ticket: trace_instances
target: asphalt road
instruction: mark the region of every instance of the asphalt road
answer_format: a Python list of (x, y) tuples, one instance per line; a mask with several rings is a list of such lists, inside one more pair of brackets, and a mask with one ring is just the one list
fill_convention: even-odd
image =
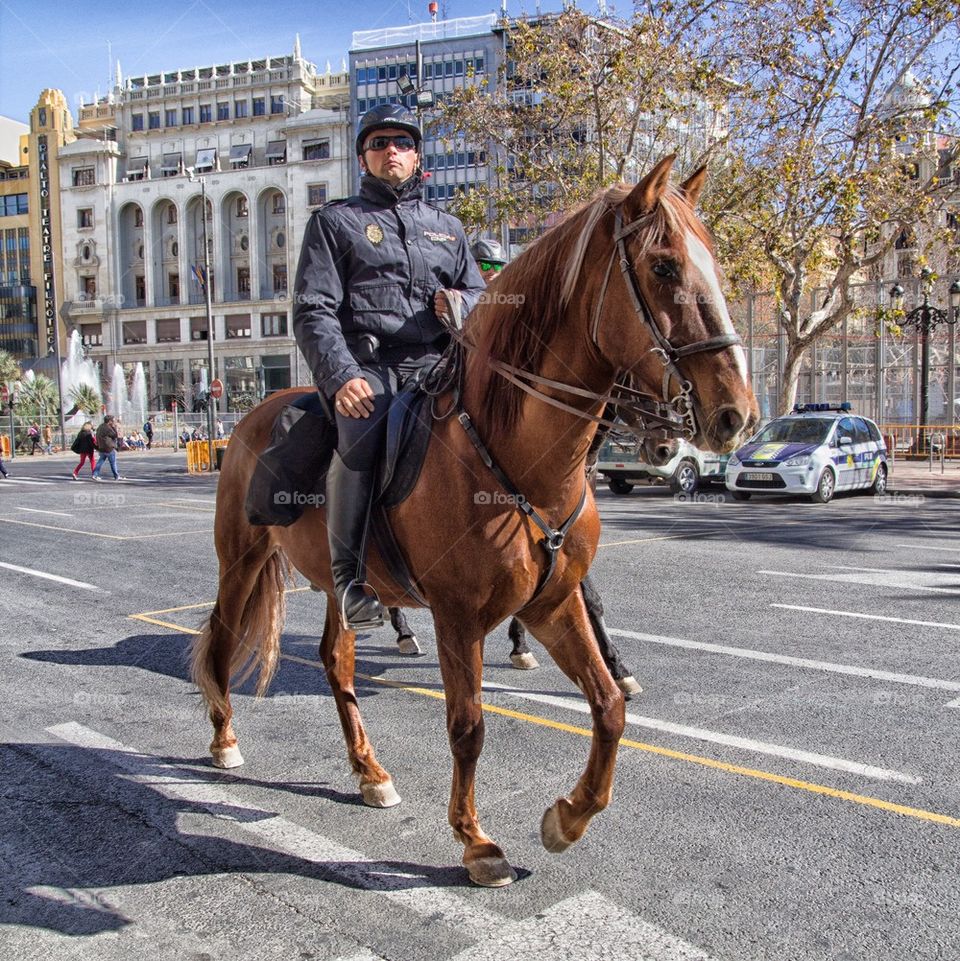
[(825, 506), (760, 499), (734, 504), (718, 493), (680, 503), (659, 489), (599, 497), (605, 528), (595, 568), (618, 645), (646, 690), (631, 703), (612, 804), (578, 845), (559, 857), (543, 851), (538, 831), (542, 810), (573, 787), (590, 749), (582, 698), (535, 644), (540, 670), (511, 670), (504, 625), (488, 641), (486, 659), (487, 734), (476, 797), (485, 828), (504, 848), (521, 877), (508, 889), (482, 890), (470, 887), (445, 818), (450, 772), (434, 639), (425, 614), (411, 614), (426, 656), (400, 659), (388, 629), (358, 640), (361, 704), (368, 730), (404, 801), (386, 812), (362, 806), (346, 764), (339, 724), (315, 651), (324, 601), (305, 589), (289, 594), (282, 666), (266, 699), (236, 695), (237, 729), (247, 764), (228, 773), (208, 765), (209, 728), (183, 666), (190, 635), (209, 611), (217, 583), (211, 531), (215, 479), (182, 474), (182, 454), (120, 455), (126, 483), (72, 483), (63, 458), (18, 458), (0, 487), (0, 639), (1, 653), (0, 957), (14, 959), (458, 959), (657, 959), (889, 961), (960, 958), (960, 766), (957, 755), (960, 696), (960, 500), (842, 496)]

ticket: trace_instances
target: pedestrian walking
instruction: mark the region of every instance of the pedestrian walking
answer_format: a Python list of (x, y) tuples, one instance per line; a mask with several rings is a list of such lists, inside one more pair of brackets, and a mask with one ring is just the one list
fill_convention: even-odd
[(103, 480), (100, 475), (104, 462), (108, 462), (110, 466), (115, 480), (123, 480), (117, 469), (117, 460), (116, 456), (118, 441), (117, 423), (113, 414), (107, 414), (96, 432), (96, 444), (99, 455), (98, 460), (92, 476), (95, 481)]
[(53, 451), (52, 450), (53, 432), (52, 428), (49, 424), (42, 427), (42, 433), (43, 449), (46, 454), (52, 455)]
[(145, 440), (146, 448), (149, 451), (152, 447), (152, 443), (154, 431), (153, 424), (153, 418), (151, 415), (143, 425), (143, 436)]
[(3, 462), (2, 455), (2, 450), (0, 450), (0, 475), (4, 479), (8, 478), (8, 473)]
[(334, 591), (343, 628), (356, 629), (383, 625), (380, 601), (365, 582), (365, 536), (391, 399), (409, 379), (435, 364), (449, 339), (445, 319), (451, 315), (450, 300), (460, 302), (464, 317), (483, 293), (483, 281), (470, 254), (462, 225), (456, 218), (422, 201), (420, 122), (404, 106), (383, 104), (363, 115), (355, 145), (362, 172), (359, 195), (318, 208), (307, 223), (296, 278), (294, 333), (317, 386), (335, 416), (339, 440), (326, 477), (327, 523)]
[(82, 426), (71, 446), (71, 450), (80, 456), (80, 461), (72, 473), (73, 480), (79, 480), (79, 473), (85, 462), (89, 459), (91, 474), (94, 478), (96, 445), (92, 422), (87, 421)]
[(220, 418), (217, 418), (216, 423), (216, 439), (220, 440), (224, 439), (225, 433), (223, 422)]
[(29, 453), (32, 457), (38, 448), (42, 450), (42, 437), (39, 423), (35, 422), (28, 427), (28, 438), (32, 445)]

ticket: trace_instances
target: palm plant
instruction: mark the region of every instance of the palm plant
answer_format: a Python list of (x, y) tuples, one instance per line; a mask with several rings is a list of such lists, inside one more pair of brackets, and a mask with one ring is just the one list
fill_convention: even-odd
[(17, 408), (19, 416), (30, 419), (36, 419), (51, 414), (57, 410), (58, 396), (56, 384), (49, 378), (43, 375), (37, 375), (31, 379), (25, 379), (21, 381), (21, 388)]
[(93, 387), (87, 384), (80, 384), (70, 389), (69, 398), (74, 413), (81, 411), (90, 417), (100, 412), (102, 401), (100, 393)]
[(19, 379), (21, 374), (19, 364), (9, 352), (0, 350), (0, 383), (9, 384)]

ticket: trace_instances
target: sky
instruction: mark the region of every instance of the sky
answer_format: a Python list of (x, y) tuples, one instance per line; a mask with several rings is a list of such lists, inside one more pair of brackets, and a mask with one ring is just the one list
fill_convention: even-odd
[[(110, 90), (117, 60), (125, 77), (292, 53), (296, 33), (300, 34), (303, 56), (324, 71), (328, 59), (335, 71), (348, 53), (352, 31), (428, 21), (427, 0), (367, 0), (361, 3), (326, 0), (310, 3), (287, 0), (171, 0), (145, 5), (104, 0), (0, 0), (0, 115), (25, 123), (42, 90), (47, 87), (62, 89), (76, 120), (78, 105)], [(439, 0), (447, 18), (476, 16), (499, 11), (499, 0)], [(537, 0), (508, 0), (510, 16), (535, 12)], [(559, 9), (561, 0), (543, 0), (542, 10)]]

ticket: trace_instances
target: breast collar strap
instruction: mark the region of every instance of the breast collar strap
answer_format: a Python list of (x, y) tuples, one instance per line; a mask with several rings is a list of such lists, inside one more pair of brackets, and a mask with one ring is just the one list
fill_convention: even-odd
[(587, 482), (585, 476), (581, 495), (575, 509), (557, 529), (552, 528), (513, 484), (506, 474), (493, 458), (480, 437), (467, 412), (461, 410), (458, 414), (459, 422), (484, 463), (507, 493), (517, 509), (531, 520), (540, 530), (545, 537), (539, 542), (547, 552), (547, 565), (541, 574), (534, 592), (530, 599), (531, 602), (539, 595), (551, 578), (555, 569), (557, 556), (563, 546), (566, 534), (579, 518), (584, 508), (587, 497)]

